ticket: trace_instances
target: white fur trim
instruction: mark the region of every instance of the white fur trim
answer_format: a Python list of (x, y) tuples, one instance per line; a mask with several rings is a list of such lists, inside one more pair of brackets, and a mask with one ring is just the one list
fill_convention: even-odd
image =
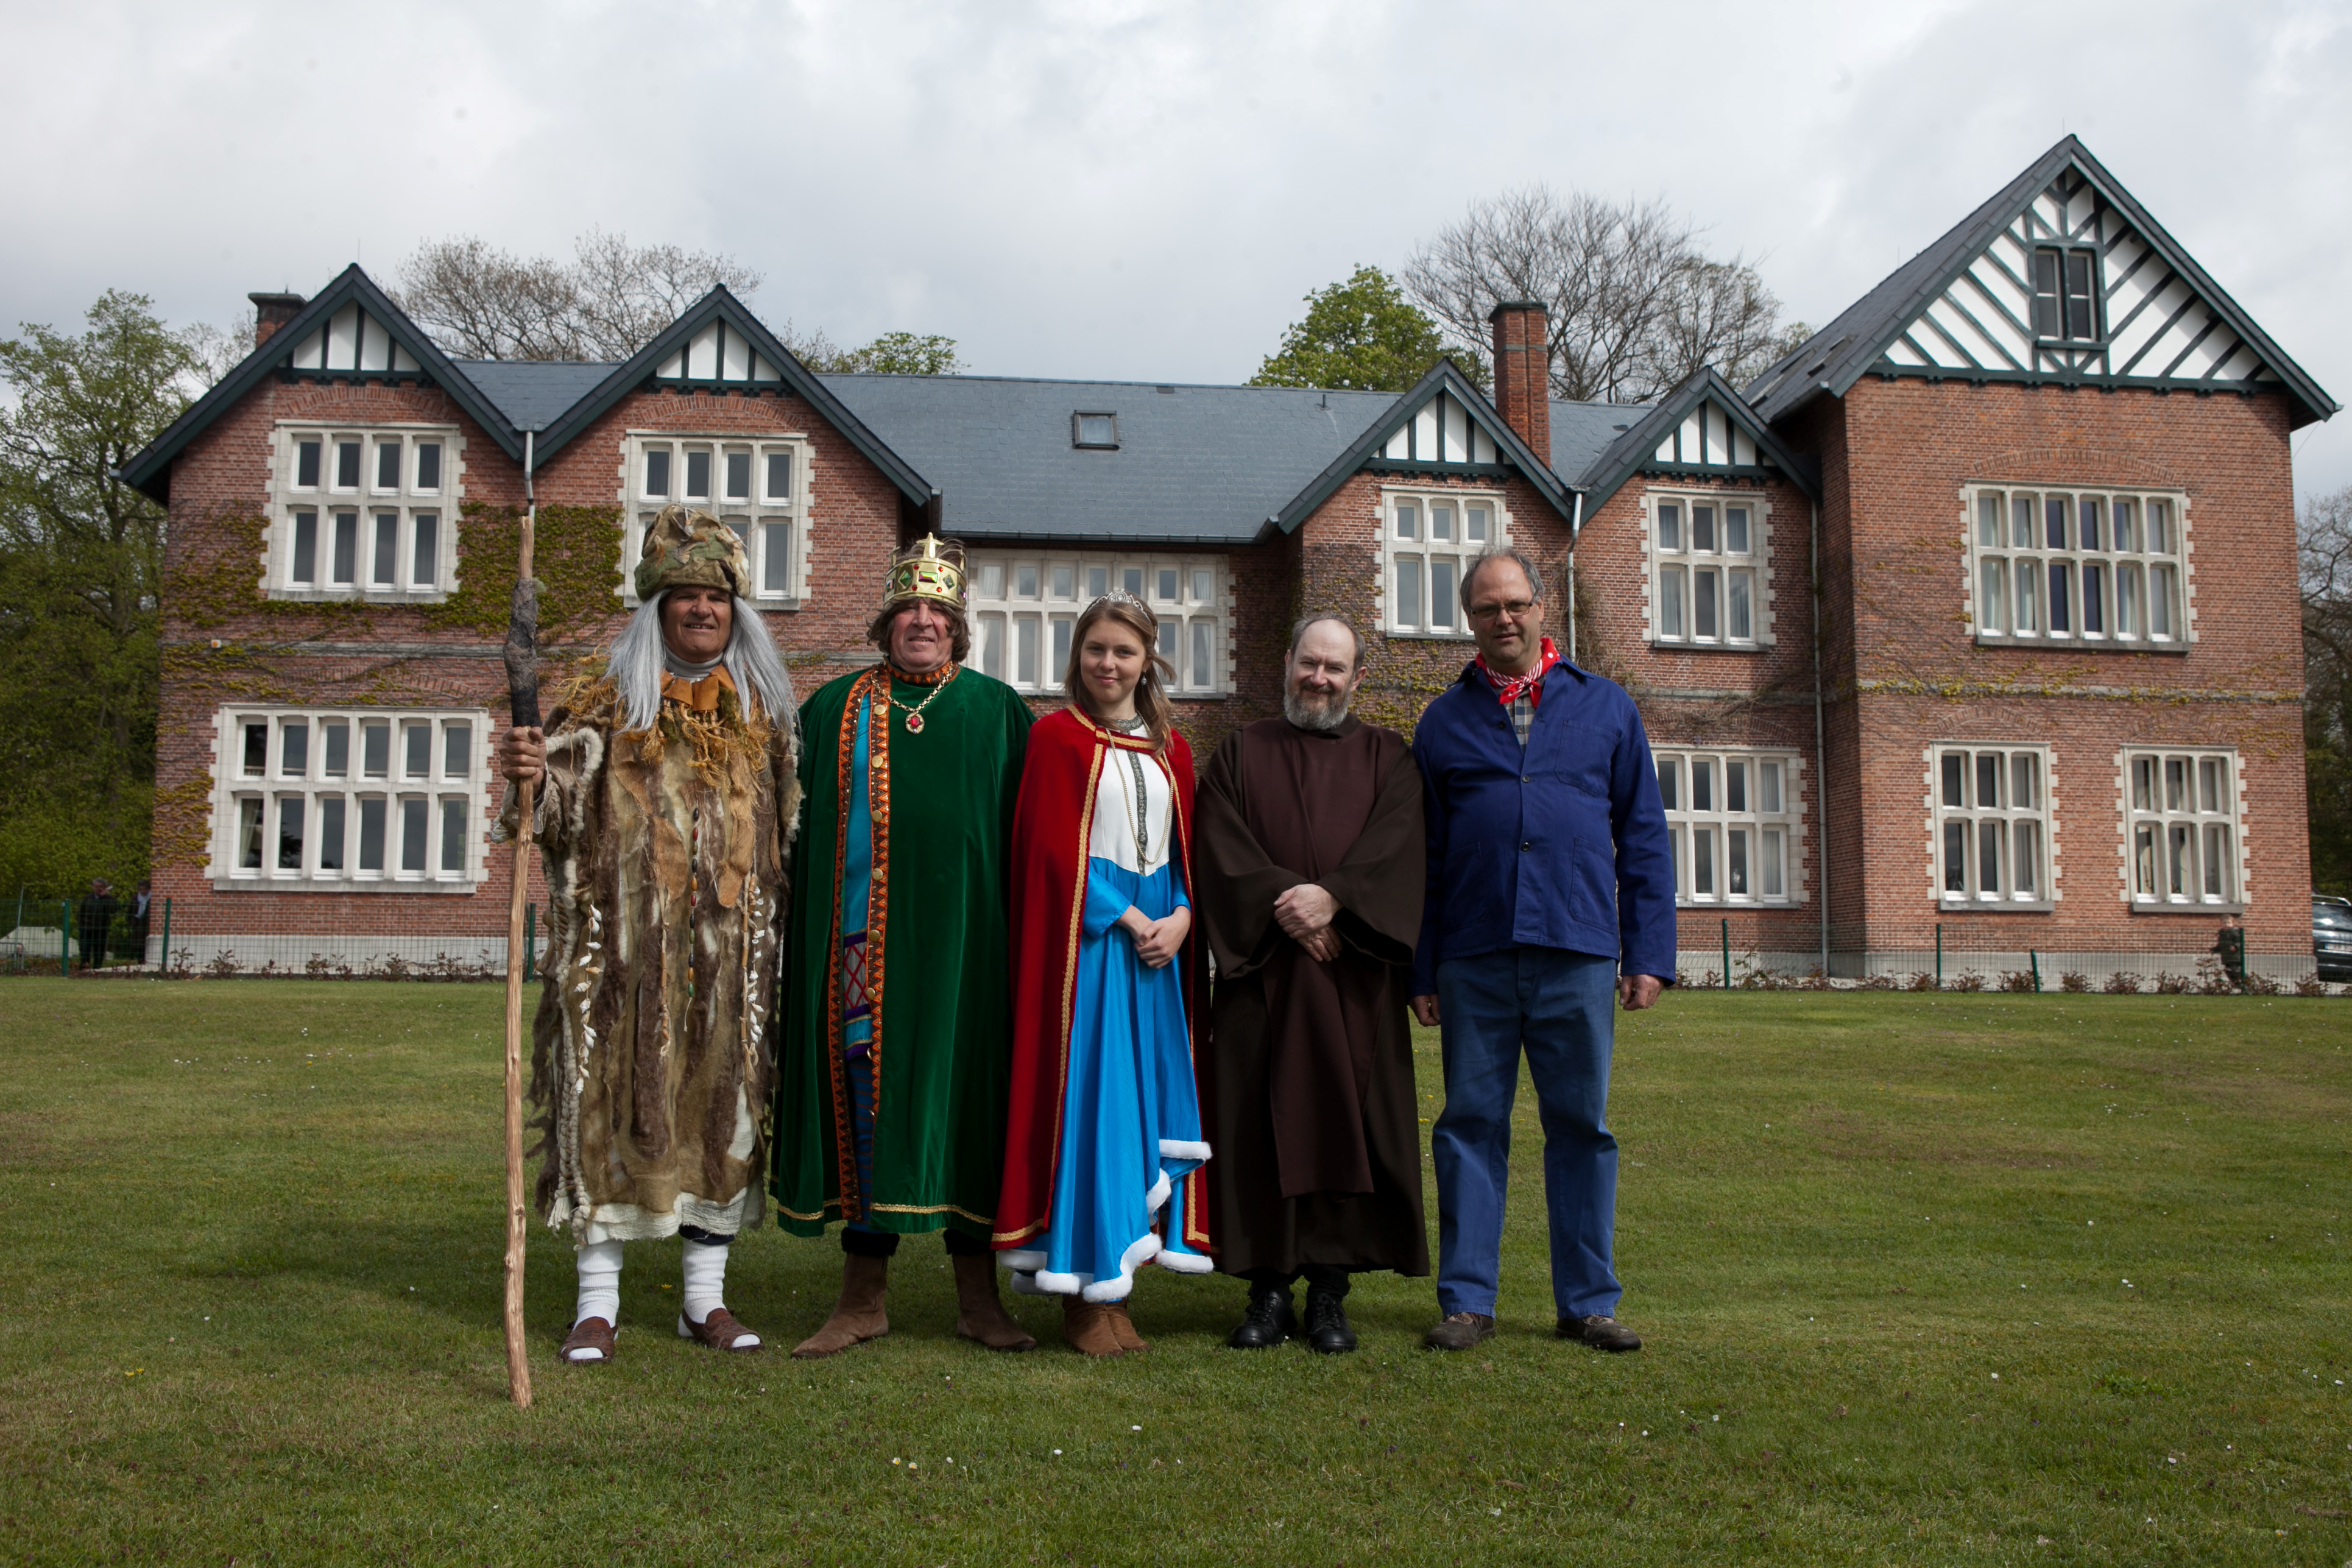
[(1208, 1163), (1212, 1157), (1209, 1144), (1204, 1142), (1189, 1142), (1163, 1138), (1160, 1141), (1159, 1149), (1160, 1156), (1163, 1159), (1193, 1161), (1202, 1163)]
[(1166, 1205), (1172, 1193), (1172, 1179), (1163, 1170), (1146, 1197), (1147, 1213), (1156, 1214)]
[(1033, 1273), (1045, 1267), (1048, 1258), (1043, 1249), (1010, 1249), (999, 1254), (1000, 1260), (1008, 1268), (1015, 1271)]
[(1121, 1258), (1120, 1272), (1117, 1278), (1087, 1285), (1080, 1293), (1085, 1300), (1094, 1303), (1122, 1302), (1132, 1291), (1136, 1269), (1160, 1254), (1162, 1244), (1157, 1233), (1148, 1233), (1127, 1248)]
[(1163, 1247), (1155, 1260), (1160, 1267), (1181, 1274), (1207, 1274), (1214, 1271), (1214, 1259), (1205, 1255), (1172, 1250)]

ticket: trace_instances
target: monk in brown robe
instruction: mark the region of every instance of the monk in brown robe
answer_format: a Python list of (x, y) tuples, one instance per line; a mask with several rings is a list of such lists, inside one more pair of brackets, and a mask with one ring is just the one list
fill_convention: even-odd
[(1228, 1341), (1235, 1348), (1267, 1348), (1302, 1332), (1290, 1291), (1302, 1273), (1308, 1280), (1304, 1336), (1318, 1352), (1351, 1352), (1358, 1342), (1343, 1309), (1352, 1270), (1429, 1273), (1407, 990), (1426, 880), (1422, 783), (1405, 738), (1348, 716), (1365, 668), (1363, 639), (1339, 617), (1309, 616), (1295, 628), (1285, 674), (1285, 717), (1250, 724), (1224, 740), (1199, 781), (1197, 903), (1215, 960), (1213, 1047), (1203, 1068), (1203, 1113), (1220, 1172), (1208, 1184), (1220, 1270), (1250, 1281), (1248, 1314)]

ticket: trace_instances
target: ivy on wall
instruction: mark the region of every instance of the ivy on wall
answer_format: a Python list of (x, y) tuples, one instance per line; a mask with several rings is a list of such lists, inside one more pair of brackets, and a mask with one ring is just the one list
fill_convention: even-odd
[[(542, 647), (566, 643), (622, 611), (614, 588), (623, 543), (621, 507), (610, 505), (542, 505), (539, 510), (534, 536), (533, 574), (541, 585), (539, 600), (539, 640)], [(504, 640), (516, 579), (524, 509), (468, 501), (461, 509), (462, 524), (457, 538), (459, 586), (443, 602), (422, 608), (425, 625), (438, 630), (467, 633), (488, 641)]]

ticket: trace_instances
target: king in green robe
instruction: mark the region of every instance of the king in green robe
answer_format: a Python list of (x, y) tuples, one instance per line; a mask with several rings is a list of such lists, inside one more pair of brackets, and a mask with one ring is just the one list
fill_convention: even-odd
[(824, 1357), (888, 1331), (883, 1300), (887, 1262), (903, 1236), (942, 1230), (958, 1275), (961, 1334), (999, 1349), (1026, 1349), (1034, 1342), (1005, 1314), (997, 1295), (990, 1242), (1003, 1159), (1010, 1048), (1007, 847), (1032, 714), (1012, 688), (959, 662), (969, 645), (960, 549), (928, 537), (894, 564), (887, 598), (869, 630), (884, 662), (820, 688), (800, 709), (802, 817), (794, 846), (790, 952), (775, 1113), (773, 1191), (782, 1228), (814, 1237), (842, 1223), (845, 1283), (834, 1314), (794, 1354)]

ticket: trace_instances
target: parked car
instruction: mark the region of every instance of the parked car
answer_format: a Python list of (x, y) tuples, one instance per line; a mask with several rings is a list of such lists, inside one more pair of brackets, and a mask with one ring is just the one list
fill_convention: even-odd
[(2352, 901), (2338, 896), (2313, 895), (2313, 940), (2318, 979), (2332, 982), (2352, 982)]

